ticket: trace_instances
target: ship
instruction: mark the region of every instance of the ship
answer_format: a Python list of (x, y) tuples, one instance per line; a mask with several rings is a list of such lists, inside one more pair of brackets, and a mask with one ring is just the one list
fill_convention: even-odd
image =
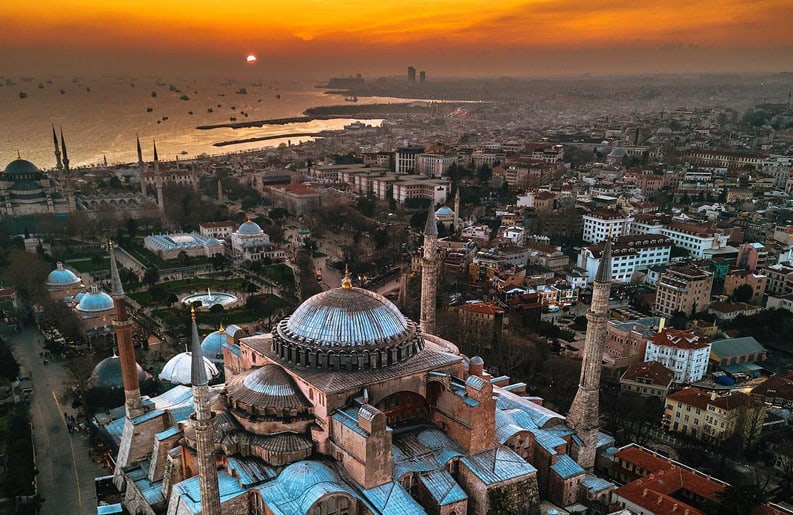
[(347, 96), (346, 98), (345, 96), (345, 101), (352, 102), (356, 102), (358, 101), (358, 97), (356, 96)]
[(19, 94), (19, 98), (22, 99), (26, 98), (27, 97), (27, 93), (23, 91), (20, 91)]

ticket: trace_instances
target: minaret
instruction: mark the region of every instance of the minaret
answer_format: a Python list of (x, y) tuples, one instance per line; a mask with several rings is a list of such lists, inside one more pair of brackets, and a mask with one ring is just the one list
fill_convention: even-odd
[(146, 184), (144, 179), (145, 171), (145, 166), (143, 160), (142, 150), (140, 142), (139, 135), (136, 134), (136, 140), (137, 160), (138, 170), (140, 179), (141, 191), (142, 196), (147, 194)]
[(157, 197), (157, 203), (160, 211), (164, 213), (164, 205), (163, 182), (160, 172), (159, 162), (157, 149), (155, 140), (153, 145), (154, 161), (154, 175), (155, 185)]
[(459, 231), (459, 224), (460, 202), (460, 197), (459, 184), (458, 184), (455, 197), (454, 204), (454, 217), (453, 232)]
[(60, 136), (62, 151), (62, 159), (63, 167), (64, 171), (68, 173), (70, 169), (69, 166), (69, 162), (70, 162), (68, 158), (67, 149), (63, 134), (62, 128), (61, 126), (60, 132)]
[(424, 235), (422, 270), (421, 307), (420, 318), (420, 327), (423, 332), (429, 334), (435, 334), (437, 283), (438, 273), (437, 247), (438, 231), (433, 202), (430, 202), (429, 210)]
[(593, 291), (590, 309), (586, 316), (588, 321), (581, 372), (578, 390), (568, 414), (567, 423), (576, 433), (581, 442), (574, 439), (571, 454), (582, 468), (593, 469), (596, 457), (599, 423), (599, 394), (602, 358), (607, 334), (608, 309), (611, 281), (611, 242), (609, 238), (605, 245), (593, 284)]
[(191, 380), (193, 396), (194, 412), (191, 416), (191, 423), (195, 429), (196, 451), (196, 460), (199, 478), (201, 509), (201, 515), (221, 515), (221, 509), (217, 470), (214, 452), (214, 415), (209, 408), (208, 381), (196, 321), (195, 309), (192, 308)]
[(222, 203), (224, 201), (223, 197), (223, 193), (222, 178), (218, 175), (217, 191), (218, 201)]
[(139, 384), (137, 366), (132, 337), (132, 324), (127, 314), (124, 289), (121, 282), (115, 257), (114, 245), (111, 241), (109, 245), (111, 274), (111, 295), (114, 301), (114, 321), (119, 357), (121, 363), (125, 402), (126, 416), (131, 419), (143, 414), (143, 409)]
[(56, 170), (63, 170), (63, 165), (61, 159), (61, 153), (55, 129), (53, 123), (52, 128), (52, 132), (54, 147), (54, 151), (56, 159)]

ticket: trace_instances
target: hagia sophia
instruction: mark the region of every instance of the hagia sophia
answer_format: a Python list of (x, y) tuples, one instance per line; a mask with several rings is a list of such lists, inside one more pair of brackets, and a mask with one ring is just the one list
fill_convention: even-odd
[[(202, 343), (193, 317), (191, 348), (166, 366), (168, 381), (177, 386), (156, 397), (142, 396), (122, 287), (111, 248), (111, 293), (125, 403), (102, 422), (104, 429), (118, 445), (114, 478), (128, 513), (180, 515), (193, 514), (416, 514), (554, 513), (549, 507), (589, 506), (607, 500), (615, 485), (594, 475), (595, 462), (614, 439), (597, 431), (597, 393), (610, 281), (609, 245), (596, 278), (580, 390), (568, 419), (543, 406), (540, 398), (524, 396), (522, 387), (489, 375), (481, 358), (462, 355), (456, 345), (432, 334), (435, 323), (435, 283), (437, 279), (436, 220), (431, 207), (424, 238), (421, 323), (407, 319), (386, 297), (352, 286), (348, 275), (340, 286), (310, 297), (266, 334), (245, 337), (233, 327), (213, 331)], [(225, 373), (225, 383), (209, 386), (218, 369)]]

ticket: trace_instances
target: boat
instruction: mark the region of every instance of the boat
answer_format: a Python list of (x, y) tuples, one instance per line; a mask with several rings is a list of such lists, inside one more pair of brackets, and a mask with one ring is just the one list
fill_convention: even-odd
[(345, 101), (352, 102), (356, 102), (358, 101), (358, 97), (356, 96), (347, 96), (346, 98), (345, 96)]
[(179, 153), (182, 155), (187, 155), (188, 153), (188, 151), (184, 150), (183, 150)]
[(280, 99), (281, 97), (281, 95), (280, 94), (276, 94), (275, 97), (276, 99)]
[(20, 91), (19, 94), (19, 98), (22, 99), (26, 98), (27, 97), (27, 93), (23, 91)]
[(147, 111), (146, 109), (147, 112), (152, 112), (153, 110), (153, 108), (151, 107), (147, 107)]
[(190, 98), (188, 95), (184, 94), (180, 96), (180, 100), (186, 101), (191, 99)]

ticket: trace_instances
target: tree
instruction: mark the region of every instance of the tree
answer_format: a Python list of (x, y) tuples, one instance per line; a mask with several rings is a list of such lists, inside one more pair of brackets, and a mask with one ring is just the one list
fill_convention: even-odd
[(732, 294), (733, 302), (750, 302), (753, 297), (753, 290), (750, 284), (744, 284), (734, 289)]
[(728, 485), (720, 492), (717, 495), (719, 499), (719, 507), (712, 513), (717, 513), (727, 515), (744, 515), (753, 513), (754, 509), (761, 505), (765, 500), (766, 495), (764, 491), (759, 485), (750, 484), (748, 485)]
[(160, 279), (160, 275), (159, 270), (155, 267), (148, 267), (145, 271), (143, 278), (143, 283), (148, 286), (152, 286), (157, 283)]
[(224, 270), (228, 265), (228, 257), (221, 253), (217, 253), (211, 257), (210, 260), (214, 270)]
[(179, 301), (178, 296), (173, 293), (169, 293), (167, 297), (167, 301), (168, 305), (172, 307), (175, 304)]
[(138, 223), (136, 219), (132, 218), (128, 218), (126, 221), (126, 230), (130, 238), (133, 239), (137, 236), (138, 230)]

